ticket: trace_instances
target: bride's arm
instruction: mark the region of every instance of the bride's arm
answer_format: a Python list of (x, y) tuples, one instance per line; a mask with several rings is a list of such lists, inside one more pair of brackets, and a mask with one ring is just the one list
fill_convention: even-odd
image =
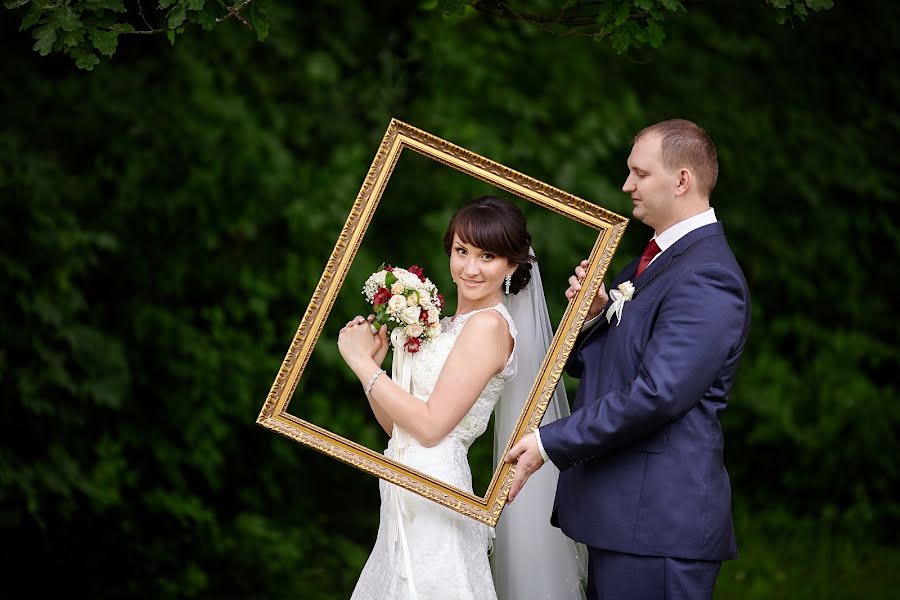
[[(382, 365), (388, 349), (387, 328), (383, 324), (378, 333), (371, 336), (371, 340), (363, 337), (364, 342), (374, 341), (372, 359), (375, 365)], [(377, 405), (369, 395), (368, 400), (373, 414), (381, 427), (389, 437), (393, 434), (393, 422), (386, 412)], [(340, 334), (343, 334), (352, 327), (360, 326), (371, 322), (375, 315), (370, 315), (368, 319), (365, 319), (361, 316), (357, 316), (341, 329)], [(362, 384), (366, 385), (367, 381)]]
[[(494, 311), (484, 311), (469, 318), (459, 335), (442, 369), (428, 402), (423, 402), (398, 386), (388, 377), (379, 377), (371, 389), (370, 398), (374, 410), (376, 406), (391, 420), (409, 432), (424, 446), (433, 446), (445, 438), (469, 411), (490, 379), (504, 368), (513, 344), (505, 319)], [(364, 386), (379, 368), (364, 352), (357, 356), (349, 355), (345, 358)]]
[(394, 422), (388, 414), (373, 399), (371, 393), (368, 398), (369, 404), (373, 414), (380, 425), (389, 437), (392, 435)]

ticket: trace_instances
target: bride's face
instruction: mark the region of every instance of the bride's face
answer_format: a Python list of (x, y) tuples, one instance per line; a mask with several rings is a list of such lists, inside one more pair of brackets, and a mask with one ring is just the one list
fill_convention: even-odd
[(505, 275), (514, 273), (515, 265), (511, 265), (506, 257), (502, 257), (473, 245), (464, 242), (455, 234), (450, 255), (450, 266), (451, 274), (457, 286), (460, 303), (464, 300), (473, 308), (479, 308), (481, 303), (487, 305), (496, 297), (501, 296)]

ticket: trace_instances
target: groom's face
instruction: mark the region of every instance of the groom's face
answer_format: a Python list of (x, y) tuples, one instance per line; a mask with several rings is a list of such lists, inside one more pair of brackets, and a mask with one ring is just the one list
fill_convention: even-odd
[(665, 167), (662, 159), (660, 138), (654, 135), (646, 135), (636, 141), (627, 162), (629, 173), (622, 189), (631, 196), (633, 204), (633, 216), (659, 233), (674, 223), (675, 192), (678, 182), (677, 173)]

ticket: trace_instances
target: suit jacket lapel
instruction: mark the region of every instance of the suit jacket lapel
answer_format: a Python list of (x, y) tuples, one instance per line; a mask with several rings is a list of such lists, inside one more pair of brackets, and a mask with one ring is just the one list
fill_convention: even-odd
[[(724, 234), (724, 229), (720, 221), (697, 228), (685, 235), (677, 241), (648, 266), (645, 270), (634, 282), (636, 295), (670, 265), (674, 259), (685, 251), (698, 240), (711, 236)], [(633, 276), (634, 270), (630, 272)]]
[[(635, 295), (652, 281), (670, 265), (676, 257), (682, 253), (698, 240), (715, 235), (724, 235), (724, 229), (720, 221), (696, 229), (685, 235), (653, 261), (637, 279), (633, 278), (640, 259), (636, 259), (624, 267), (613, 282), (609, 289), (614, 289), (620, 284), (630, 279), (635, 286)], [(588, 332), (583, 332), (576, 342), (574, 352), (578, 351), (591, 338), (600, 331), (605, 330), (605, 324), (597, 323)], [(601, 312), (601, 318), (605, 320), (609, 304)]]
[[(607, 325), (607, 320), (606, 313), (610, 305), (609, 301), (601, 312), (599, 317), (604, 321), (595, 324), (586, 332), (582, 332), (577, 339), (573, 353), (576, 353), (586, 342), (600, 331), (603, 331)], [(611, 289), (615, 289), (620, 284), (629, 280), (633, 280), (640, 259), (634, 259), (619, 272), (607, 292)]]

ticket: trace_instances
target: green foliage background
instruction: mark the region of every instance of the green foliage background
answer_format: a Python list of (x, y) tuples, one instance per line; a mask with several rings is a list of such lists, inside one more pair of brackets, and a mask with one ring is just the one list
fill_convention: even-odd
[[(713, 201), (754, 293), (754, 326), (724, 425), (742, 558), (723, 567), (718, 598), (888, 598), (900, 584), (900, 523), (897, 287), (891, 279), (900, 246), (897, 211), (900, 77), (891, 65), (900, 35), (897, 4), (867, 0), (779, 24), (763, 2), (703, 2), (665, 16), (665, 42), (620, 54), (609, 44), (464, 10), (449, 17), (405, 3), (326, 2), (270, 5), (266, 42), (234, 22), (182, 35), (173, 47), (163, 36), (120, 36), (115, 54), (86, 73), (61, 52), (38, 56), (15, 11), (1, 11), (0, 242), (0, 526), (5, 549), (4, 570), (37, 590), (83, 592), (94, 598), (347, 598), (374, 538), (378, 504), (376, 480), (255, 426), (255, 419), (388, 121), (394, 116), (627, 216), (631, 202), (619, 191), (632, 135), (647, 123), (680, 115), (709, 129), (720, 150), (721, 176)], [(358, 387), (337, 377), (306, 390), (312, 418), (326, 416), (373, 447), (384, 441), (370, 419), (332, 399), (358, 394)], [(536, 238), (553, 239), (544, 260), (566, 269), (584, 241), (555, 233), (538, 220), (531, 225)], [(633, 221), (615, 259), (613, 271), (639, 251), (650, 231)], [(444, 214), (423, 221), (422, 241), (441, 234)], [(360, 298), (342, 297), (333, 314), (356, 314)], [(471, 191), (463, 180), (440, 194), (465, 198)], [(318, 358), (337, 370), (339, 358), (333, 350)], [(433, 191), (427, 172), (416, 194)], [(360, 269), (384, 258), (363, 255)], [(429, 271), (443, 265), (437, 248)]]

